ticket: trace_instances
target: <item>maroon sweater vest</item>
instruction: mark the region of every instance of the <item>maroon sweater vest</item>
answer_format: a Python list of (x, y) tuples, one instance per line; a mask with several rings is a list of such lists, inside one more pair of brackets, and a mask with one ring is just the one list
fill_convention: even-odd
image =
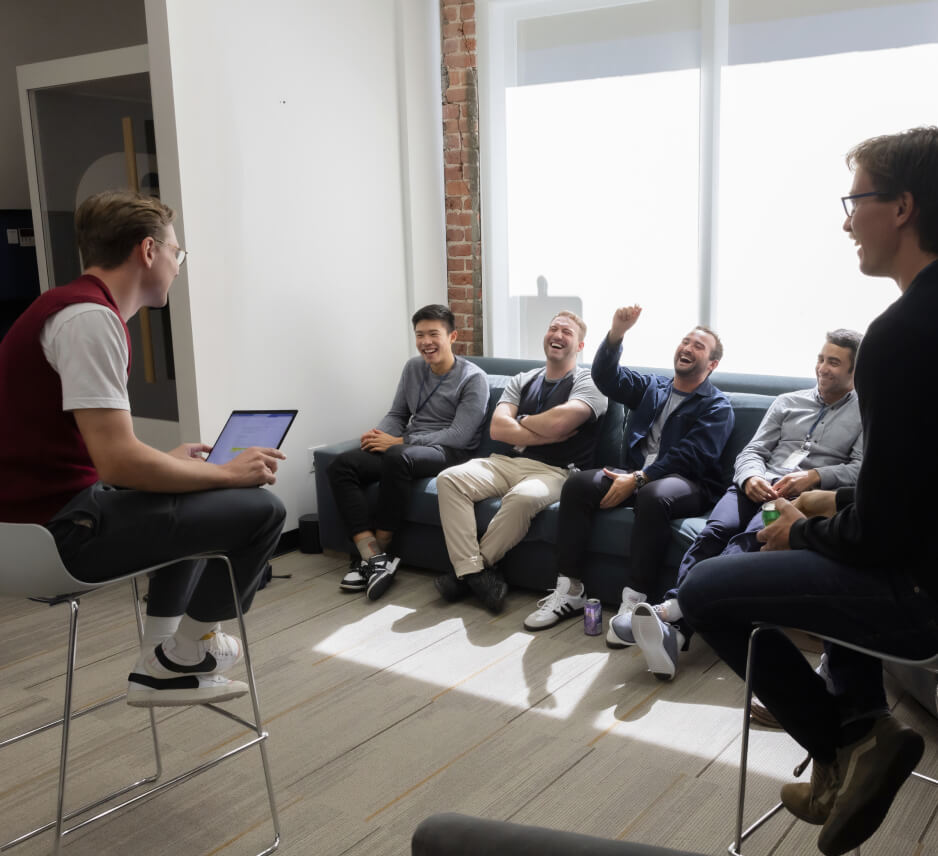
[(79, 303), (94, 303), (109, 307), (120, 318), (130, 352), (130, 336), (111, 293), (98, 277), (85, 275), (65, 286), (51, 289), (38, 297), (20, 317), (0, 343), (0, 508), (0, 521), (45, 523), (74, 496), (97, 480), (97, 474), (71, 412), (62, 411), (62, 390), (60, 377), (47, 362), (40, 344), (40, 334), (47, 319), (67, 306)]

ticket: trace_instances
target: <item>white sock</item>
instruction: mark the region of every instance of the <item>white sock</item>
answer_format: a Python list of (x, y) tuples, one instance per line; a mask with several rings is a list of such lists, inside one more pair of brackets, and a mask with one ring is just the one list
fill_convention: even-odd
[(178, 628), (182, 616), (153, 616), (147, 615), (144, 619), (144, 629), (142, 645), (143, 651), (148, 653), (159, 644), (173, 636)]
[(568, 595), (572, 597), (579, 597), (583, 595), (584, 591), (584, 585), (580, 579), (572, 577), (566, 577), (563, 575), (558, 575), (558, 586), (561, 579), (567, 578), (569, 582)]
[(374, 535), (368, 534), (355, 541), (355, 546), (359, 553), (362, 559), (367, 560), (372, 558), (382, 552)]
[(670, 623), (674, 623), (680, 620), (683, 616), (677, 599), (672, 598), (665, 601), (660, 604), (661, 610), (661, 615), (662, 619)]
[(200, 663), (204, 656), (198, 644), (203, 638), (220, 629), (220, 624), (216, 622), (204, 622), (198, 621), (185, 614), (181, 619), (176, 632), (171, 639), (167, 640), (163, 643), (163, 651), (169, 659), (177, 663), (192, 665)]

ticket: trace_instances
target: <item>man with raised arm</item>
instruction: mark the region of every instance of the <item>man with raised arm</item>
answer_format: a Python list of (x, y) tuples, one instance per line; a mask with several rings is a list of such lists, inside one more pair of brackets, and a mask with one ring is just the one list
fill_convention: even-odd
[[(496, 566), (499, 560), (524, 537), (535, 514), (558, 499), (564, 483), (573, 469), (592, 465), (600, 422), (608, 404), (591, 379), (589, 370), (576, 365), (584, 344), (586, 325), (574, 312), (562, 311), (552, 319), (544, 338), (545, 366), (512, 377), (493, 414), (489, 431), (493, 440), (510, 444), (512, 452), (474, 459), (443, 471), (437, 478), (440, 514), (449, 556), (455, 571), (437, 576), (436, 585), (442, 597), (452, 602), (472, 593), (492, 612), (500, 612), (508, 588)], [(502, 497), (501, 505), (482, 538), (478, 539), (474, 503), (489, 497)]]
[(815, 363), (816, 387), (779, 395), (767, 411), (753, 438), (736, 458), (733, 483), (715, 506), (705, 526), (681, 561), (676, 584), (661, 603), (639, 609), (631, 619), (618, 619), (616, 629), (620, 639), (634, 638), (649, 662), (660, 659), (671, 634), (679, 633), (688, 640), (693, 630), (682, 621), (676, 590), (698, 562), (717, 555), (759, 550), (756, 534), (762, 527), (761, 504), (780, 498), (793, 499), (808, 490), (819, 488), (829, 490), (855, 485), (862, 458), (862, 433), (858, 403), (853, 383), (856, 355), (862, 336), (853, 330), (839, 329), (828, 333)]
[[(708, 379), (722, 357), (722, 344), (714, 330), (697, 325), (681, 339), (674, 353), (674, 377), (642, 373), (619, 365), (623, 339), (641, 316), (641, 307), (635, 304), (615, 310), (609, 332), (598, 349), (591, 371), (599, 390), (631, 410), (624, 445), (626, 451), (625, 469), (607, 468), (578, 472), (565, 483), (561, 497), (557, 544), (559, 574), (556, 588), (523, 623), (527, 630), (543, 629), (583, 610), (586, 594), (581, 576), (594, 513), (626, 504), (633, 506), (635, 517), (630, 544), (629, 584), (623, 590), (622, 604), (606, 639), (613, 648), (632, 643), (619, 637), (616, 622), (630, 619), (632, 611), (649, 599), (655, 602), (664, 592), (662, 565), (671, 535), (670, 523), (673, 518), (697, 515), (711, 507), (721, 488), (719, 460), (735, 421), (728, 399)], [(672, 666), (673, 646), (683, 644), (675, 634), (660, 662), (651, 663), (653, 673), (665, 675)]]
[[(274, 483), (282, 452), (253, 446), (222, 466), (205, 462), (201, 455), (211, 447), (188, 442), (166, 454), (138, 440), (134, 433), (127, 390), (131, 340), (125, 323), (143, 307), (163, 307), (185, 256), (173, 229), (174, 211), (156, 199), (127, 192), (105, 192), (84, 200), (74, 216), (84, 272), (75, 282), (45, 292), (23, 313), (0, 344), (0, 515), (0, 521), (43, 524), (52, 532), (65, 567), (78, 579), (95, 582), (200, 552), (225, 552), (231, 561), (243, 610), (247, 610), (280, 535), (286, 511), (276, 495), (257, 487)], [(181, 705), (222, 701), (245, 694), (247, 685), (222, 675), (242, 658), (241, 640), (220, 631), (218, 622), (237, 615), (225, 566), (201, 561), (175, 564), (150, 576), (143, 650), (129, 678), (127, 702), (136, 706)]]
[[(488, 401), (488, 388), (485, 373), (473, 363), (453, 354), (452, 346), (457, 336), (453, 312), (446, 306), (435, 304), (418, 309), (412, 319), (419, 355), (406, 362), (390, 409), (378, 425), (362, 435), (360, 449), (343, 452), (329, 467), (328, 475), (339, 512), (357, 551), (340, 586), (345, 591), (366, 591), (369, 599), (376, 600), (391, 586), (399, 560), (388, 552), (394, 533), (400, 525), (415, 479), (434, 476), (442, 469), (465, 461), (479, 445)], [(378, 505), (372, 520), (364, 489), (376, 481), (379, 485)]]

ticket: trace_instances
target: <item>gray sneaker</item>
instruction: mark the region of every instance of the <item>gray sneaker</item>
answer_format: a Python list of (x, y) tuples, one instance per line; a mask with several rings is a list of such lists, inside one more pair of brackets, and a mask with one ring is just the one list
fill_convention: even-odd
[(826, 856), (838, 856), (859, 846), (877, 830), (885, 817), (899, 788), (911, 774), (924, 753), (924, 741), (921, 735), (888, 715), (877, 719), (869, 733), (856, 742), (838, 749), (836, 763), (843, 777), (829, 814), (819, 836), (818, 847)]
[(675, 676), (678, 653), (685, 645), (685, 638), (677, 627), (662, 620), (659, 615), (661, 604), (653, 606), (646, 603), (636, 605), (631, 616), (631, 627), (636, 643), (643, 652), (649, 670), (660, 680), (670, 680)]
[(631, 625), (631, 613), (637, 605), (645, 600), (646, 594), (638, 592), (627, 586), (623, 589), (622, 600), (617, 615), (610, 620), (609, 627), (606, 636), (606, 644), (609, 648), (618, 649), (633, 645), (635, 641)]

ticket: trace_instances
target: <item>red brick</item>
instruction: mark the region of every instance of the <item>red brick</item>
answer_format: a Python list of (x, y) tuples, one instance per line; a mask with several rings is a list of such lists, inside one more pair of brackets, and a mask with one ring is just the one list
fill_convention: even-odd
[(446, 240), (449, 242), (462, 242), (466, 240), (465, 230), (462, 228), (446, 228)]
[[(471, 56), (467, 53), (460, 53), (452, 52), (444, 54), (444, 59), (445, 65), (449, 68), (469, 68), (474, 66)], [(452, 80), (453, 72), (450, 72)]]
[(444, 153), (444, 161), (446, 165), (454, 165), (458, 166), (464, 164), (466, 160), (465, 150), (461, 148), (449, 150)]
[(469, 188), (467, 182), (459, 180), (445, 182), (445, 192), (447, 196), (466, 196), (469, 192)]
[(466, 257), (472, 255), (472, 246), (468, 243), (458, 243), (454, 244), (450, 244), (448, 248), (448, 255), (453, 258), (460, 257)]
[(442, 33), (444, 39), (455, 37), (462, 37), (462, 22), (448, 22), (443, 24)]
[(450, 308), (454, 313), (472, 315), (474, 312), (474, 305), (472, 301), (468, 300), (451, 300), (450, 304)]
[(442, 10), (442, 17), (444, 21), (451, 22), (458, 21), (460, 18), (460, 9), (457, 4), (444, 6)]
[(475, 20), (467, 20), (464, 16), (463, 21), (463, 33), (467, 36), (475, 36), (476, 30), (476, 24)]
[(449, 226), (471, 226), (473, 221), (473, 215), (461, 212), (449, 212), (446, 216), (446, 224)]
[(462, 210), (466, 211), (470, 211), (474, 210), (473, 199), (467, 196), (461, 200), (461, 204)]
[(453, 105), (444, 105), (442, 110), (443, 120), (454, 120), (459, 118), (459, 105)]
[(466, 270), (466, 263), (464, 259), (460, 258), (447, 258), (447, 270), (449, 271), (462, 272)]
[(444, 148), (450, 150), (455, 150), (461, 148), (461, 139), (458, 133), (447, 133), (444, 137)]
[(476, 53), (476, 39), (473, 37), (467, 37), (465, 41), (465, 45), (467, 50), (471, 53)]
[(465, 177), (463, 167), (458, 165), (449, 165), (444, 168), (444, 179), (448, 182), (446, 183), (462, 181)]
[[(455, 297), (454, 290), (455, 286), (471, 286), (473, 277), (471, 273), (467, 272), (458, 273), (454, 273), (449, 274), (450, 292), (451, 299)], [(459, 298), (470, 298), (472, 295), (472, 289), (469, 287), (459, 290)]]
[[(444, 94), (447, 101), (451, 103), (465, 101), (469, 90), (465, 87), (458, 87), (450, 86)], [(464, 120), (460, 120), (460, 125)]]

